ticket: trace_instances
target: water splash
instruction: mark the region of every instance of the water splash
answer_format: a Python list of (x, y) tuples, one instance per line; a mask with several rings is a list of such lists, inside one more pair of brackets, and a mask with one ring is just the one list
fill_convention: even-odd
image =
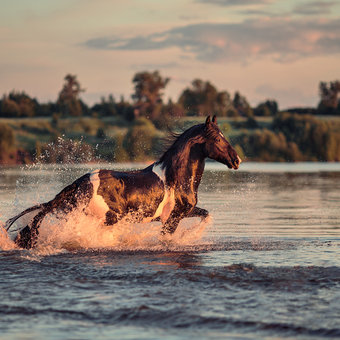
[(1, 250), (5, 251), (17, 249), (17, 247), (13, 241), (11, 241), (4, 227), (2, 222), (0, 222), (0, 252)]
[(148, 251), (173, 250), (182, 248), (187, 245), (193, 245), (201, 239), (208, 225), (210, 221), (198, 222), (192, 219), (181, 223), (176, 231), (173, 235), (162, 236), (160, 232), (161, 230), (161, 224), (156, 222), (146, 223), (133, 223), (127, 218), (112, 226), (104, 226), (100, 220), (94, 216), (88, 215), (78, 210), (69, 214), (66, 219), (59, 220), (51, 218), (43, 223), (40, 228), (38, 248), (52, 247), (56, 249), (78, 250), (79, 249), (109, 249), (117, 251), (127, 251), (144, 250)]
[[(161, 235), (161, 223), (157, 222), (145, 223), (135, 223), (131, 221), (131, 218), (127, 217), (116, 224), (111, 226), (107, 226), (95, 216), (85, 214), (81, 208), (80, 208), (68, 214), (60, 216), (51, 214), (46, 216), (39, 229), (39, 233), (37, 247), (25, 253), (30, 259), (35, 260), (35, 256), (40, 256), (57, 254), (61, 251), (66, 250), (70, 251), (96, 249), (101, 249), (117, 251), (177, 251), (182, 250), (187, 247), (192, 247), (198, 244), (204, 235), (207, 226), (211, 224), (211, 219), (207, 219), (201, 222), (199, 218), (191, 218), (182, 221), (173, 235)], [(8, 250), (19, 249), (10, 239), (5, 230), (1, 225), (0, 232), (0, 250)]]

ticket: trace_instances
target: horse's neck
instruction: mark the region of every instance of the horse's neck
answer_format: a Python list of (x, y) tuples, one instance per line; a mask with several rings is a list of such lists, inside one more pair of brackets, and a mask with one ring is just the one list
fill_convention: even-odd
[(205, 162), (205, 158), (202, 153), (199, 146), (197, 145), (191, 147), (186, 150), (182, 150), (176, 153), (171, 154), (171, 157), (167, 161), (165, 165), (165, 171), (167, 183), (170, 186), (174, 186), (182, 189), (187, 192), (192, 192), (196, 193), (201, 180), (202, 175), (204, 170)]
[(187, 167), (187, 176), (185, 176), (185, 180), (182, 185), (190, 191), (196, 193), (199, 185), (200, 184), (203, 173), (205, 164), (205, 159), (203, 158), (204, 159), (188, 162)]

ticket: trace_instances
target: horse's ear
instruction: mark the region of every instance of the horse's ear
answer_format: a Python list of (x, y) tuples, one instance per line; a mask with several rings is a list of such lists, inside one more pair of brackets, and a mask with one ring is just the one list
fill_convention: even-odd
[(212, 122), (215, 124), (217, 124), (217, 119), (215, 114), (212, 119)]
[(211, 120), (210, 116), (210, 114), (206, 119), (205, 125), (208, 126), (211, 122), (211, 121), (210, 118)]

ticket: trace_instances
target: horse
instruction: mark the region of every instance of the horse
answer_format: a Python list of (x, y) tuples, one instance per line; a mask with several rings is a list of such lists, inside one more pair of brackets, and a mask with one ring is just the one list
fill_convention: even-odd
[(176, 137), (174, 141), (160, 159), (144, 169), (140, 170), (123, 172), (103, 169), (93, 171), (82, 176), (66, 187), (49, 202), (39, 204), (25, 210), (7, 221), (5, 227), (9, 236), (19, 247), (28, 249), (36, 247), (41, 223), (47, 215), (61, 213), (65, 216), (76, 208), (81, 208), (84, 213), (96, 216), (103, 225), (112, 226), (124, 217), (131, 213), (138, 222), (162, 221), (161, 234), (173, 234), (182, 219), (188, 217), (200, 217), (202, 221), (207, 218), (209, 214), (207, 210), (196, 206), (198, 198), (198, 188), (203, 174), (206, 157), (224, 164), (231, 169), (238, 169), (241, 160), (236, 151), (227, 140), (217, 125), (216, 116), (208, 116), (203, 124), (194, 125)]

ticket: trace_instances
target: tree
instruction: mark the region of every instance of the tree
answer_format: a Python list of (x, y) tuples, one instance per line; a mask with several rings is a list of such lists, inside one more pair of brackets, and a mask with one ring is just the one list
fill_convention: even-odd
[(229, 110), (232, 110), (233, 108), (229, 93), (225, 91), (219, 93), (214, 85), (212, 85), (209, 81), (205, 81), (205, 82), (200, 79), (196, 79), (191, 82), (191, 87), (184, 90), (179, 98), (179, 102), (187, 112), (196, 115), (203, 116), (214, 113), (220, 116), (226, 116)]
[(1, 113), (0, 115), (4, 117), (30, 117), (34, 116), (39, 105), (36, 99), (33, 99), (24, 92), (11, 91), (8, 96), (4, 95), (2, 100), (0, 109)]
[(101, 116), (115, 116), (117, 113), (115, 100), (112, 94), (110, 95), (106, 101), (106, 98), (104, 97), (101, 98), (101, 103), (97, 104), (96, 104), (90, 109), (94, 112), (98, 112)]
[(238, 113), (242, 116), (249, 117), (253, 116), (253, 111), (248, 102), (246, 98), (243, 96), (237, 91), (235, 94), (233, 101), (233, 104)]
[(125, 100), (124, 96), (122, 96), (121, 95), (120, 100), (116, 105), (116, 111), (118, 116), (124, 117), (125, 120), (129, 121), (133, 121), (135, 117), (134, 108), (129, 102)]
[(168, 102), (168, 103), (162, 106), (162, 108), (161, 113), (157, 119), (153, 121), (154, 124), (157, 129), (164, 130), (172, 129), (174, 125), (174, 124), (178, 119), (180, 117), (184, 116), (184, 111), (182, 107), (179, 103), (174, 103), (170, 98)]
[(20, 108), (18, 104), (14, 101), (5, 96), (5, 94), (1, 102), (1, 116), (4, 117), (19, 117), (20, 115)]
[(231, 98), (230, 94), (226, 91), (222, 91), (217, 94), (216, 101), (216, 110), (214, 111), (217, 115), (222, 116), (235, 116), (236, 111), (232, 101)]
[(79, 98), (81, 92), (83, 92), (86, 90), (81, 88), (80, 84), (77, 79), (76, 75), (67, 74), (64, 78), (65, 82), (62, 89), (59, 94), (58, 103), (63, 114), (67, 115), (78, 116), (82, 115), (83, 111), (81, 102)]
[(254, 115), (257, 116), (274, 116), (277, 114), (278, 110), (278, 105), (276, 101), (274, 100), (266, 100), (266, 101), (259, 104), (254, 110)]
[(340, 101), (339, 97), (340, 89), (340, 81), (336, 80), (336, 81), (331, 82), (328, 84), (325, 82), (320, 82), (319, 87), (319, 92), (321, 99), (318, 106), (318, 113), (321, 114), (335, 114), (339, 115), (340, 113)]
[(164, 78), (160, 75), (158, 71), (151, 72), (141, 72), (136, 74), (133, 79), (134, 87), (135, 91), (132, 97), (134, 101), (134, 113), (135, 117), (142, 116), (155, 120), (160, 115), (162, 106), (162, 97), (163, 95), (162, 90), (166, 87), (170, 80), (169, 78)]

